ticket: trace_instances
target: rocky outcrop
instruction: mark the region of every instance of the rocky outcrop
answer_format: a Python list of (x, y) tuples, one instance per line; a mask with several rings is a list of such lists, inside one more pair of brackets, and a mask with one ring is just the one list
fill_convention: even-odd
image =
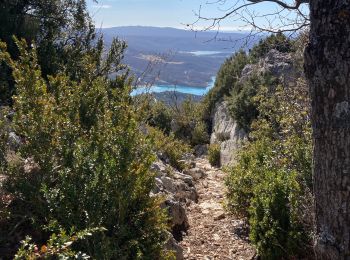
[[(229, 113), (228, 104), (224, 101), (216, 104), (212, 119), (212, 132), (210, 142), (211, 144), (215, 143), (220, 144), (220, 162), (222, 167), (234, 163), (239, 148), (242, 144), (242, 141), (246, 138), (246, 134), (244, 130), (239, 128)], [(242, 83), (246, 82), (248, 79), (254, 75), (270, 74), (275, 77), (279, 78), (282, 83), (286, 86), (289, 86), (295, 84), (295, 79), (300, 76), (298, 71), (293, 64), (293, 56), (289, 53), (283, 53), (276, 50), (272, 49), (261, 59), (255, 64), (247, 64), (243, 69), (239, 81)]]
[(154, 188), (153, 193), (156, 194), (162, 193), (167, 196), (171, 195), (177, 200), (181, 202), (186, 203), (189, 201), (193, 201), (195, 202), (199, 199), (193, 183), (193, 178), (186, 174), (181, 173), (174, 168), (169, 165), (164, 164), (160, 159), (153, 164), (151, 168), (156, 174), (156, 185)]
[(287, 86), (295, 83), (295, 79), (299, 77), (298, 72), (294, 65), (292, 55), (289, 53), (284, 53), (277, 51), (279, 50), (271, 49), (257, 64), (248, 64), (242, 69), (241, 75), (240, 82), (244, 82), (250, 77), (255, 74), (261, 75), (267, 73), (272, 75), (280, 79), (283, 84)]
[(226, 166), (234, 162), (236, 156), (236, 152), (241, 145), (246, 136), (245, 130), (239, 128), (229, 113), (227, 101), (217, 104), (214, 112), (213, 123), (213, 131), (211, 135), (210, 144), (219, 143), (221, 148), (220, 155), (220, 162), (221, 166)]
[(198, 195), (194, 185), (194, 179), (191, 175), (195, 176), (196, 180), (204, 176), (204, 173), (195, 168), (195, 164), (190, 161), (186, 161), (186, 165), (194, 168), (186, 170), (182, 173), (159, 159), (152, 165), (151, 169), (156, 175), (156, 184), (152, 192), (152, 196), (163, 196), (165, 199), (161, 206), (167, 210), (169, 217), (169, 223), (172, 232), (165, 246), (166, 250), (171, 250), (175, 252), (176, 259), (183, 259), (183, 255), (182, 248), (176, 243), (182, 240), (183, 233), (186, 233), (189, 227), (188, 218), (186, 212), (186, 206), (198, 201)]

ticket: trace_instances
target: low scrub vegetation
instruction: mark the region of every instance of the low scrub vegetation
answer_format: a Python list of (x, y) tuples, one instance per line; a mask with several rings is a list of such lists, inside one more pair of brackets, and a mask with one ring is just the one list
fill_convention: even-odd
[(167, 135), (157, 128), (149, 127), (148, 132), (149, 137), (153, 140), (154, 149), (158, 154), (158, 156), (167, 162), (172, 166), (179, 170), (182, 170), (186, 168), (186, 166), (183, 160), (184, 156), (192, 151), (191, 147), (183, 141), (176, 138), (173, 133)]
[(179, 104), (166, 105), (161, 101), (156, 101), (152, 98), (145, 96), (141, 100), (142, 107), (144, 107), (143, 112), (146, 124), (161, 130), (167, 135), (169, 136), (173, 135), (176, 139), (184, 142), (191, 146), (209, 143), (209, 138), (208, 127), (201, 118), (202, 112), (202, 104), (195, 102), (190, 98)]
[[(248, 128), (250, 123), (256, 116), (257, 111), (250, 98), (256, 94), (260, 82), (252, 82), (255, 81), (263, 81), (270, 80), (268, 76), (261, 78), (253, 78), (249, 79), (250, 83), (241, 83), (240, 80), (242, 75), (242, 71), (245, 66), (249, 64), (253, 64), (259, 61), (259, 59), (264, 57), (270, 50), (275, 49), (281, 52), (290, 52), (295, 50), (295, 43), (281, 33), (277, 34), (273, 34), (262, 40), (250, 50), (248, 53), (242, 50), (237, 52), (225, 61), (218, 72), (214, 86), (205, 97), (202, 105), (201, 116), (210, 128), (211, 124), (211, 117), (216, 104), (226, 98), (233, 99), (232, 114), (234, 118), (238, 120), (244, 128)], [(247, 109), (247, 118), (244, 118), (245, 109)]]
[(220, 167), (220, 149), (221, 149), (219, 144), (211, 144), (209, 147), (208, 151), (208, 155), (209, 163), (213, 166)]
[[(6, 50), (5, 44), (1, 44), (0, 59), (11, 67), (16, 84), (16, 94), (13, 98), (14, 117), (10, 126), (22, 141), (18, 151), (1, 157), (1, 174), (5, 178), (1, 191), (0, 221), (1, 225), (0, 247), (14, 250), (19, 244), (19, 240), (26, 239), (16, 256), (31, 255), (38, 247), (41, 252), (48, 250), (67, 257), (76, 254), (85, 254), (97, 259), (157, 259), (165, 257), (162, 246), (166, 240), (166, 215), (160, 208), (158, 199), (148, 196), (154, 184), (154, 177), (149, 168), (155, 157), (152, 151), (153, 143), (140, 132), (129, 94), (131, 90), (124, 75), (113, 80), (90, 73), (85, 74), (77, 81), (71, 79), (63, 73), (43, 79), (38, 65), (35, 48), (29, 51), (24, 41), (17, 43), (21, 56), (16, 62), (12, 60)], [(86, 70), (94, 71), (97, 66), (96, 60), (87, 54), (84, 66)], [(122, 51), (123, 47), (118, 50), (116, 45), (112, 46), (112, 51)], [(9, 144), (4, 136), (2, 146)], [(61, 242), (71, 246), (62, 247)], [(5, 147), (3, 151), (11, 152)]]
[(258, 105), (255, 98), (259, 91), (260, 87), (265, 87), (269, 89), (269, 91), (274, 92), (279, 82), (279, 80), (268, 74), (263, 75), (252, 75), (248, 80), (243, 83), (237, 83), (235, 87), (231, 92), (229, 97), (226, 98), (228, 102), (229, 107), (231, 116), (234, 118), (239, 127), (243, 129), (249, 133), (252, 122), (257, 118), (259, 114)]
[(227, 181), (228, 191), (228, 207), (236, 214), (248, 218), (250, 226), (250, 238), (257, 248), (259, 255), (264, 259), (280, 259), (305, 253), (310, 245), (312, 226), (311, 161), (311, 129), (309, 119), (309, 107), (305, 83), (301, 82), (297, 87), (289, 89), (277, 88), (274, 92), (270, 92), (266, 87), (261, 86), (260, 90), (254, 98), (258, 104), (259, 118), (252, 123), (249, 141), (241, 151), (237, 165), (230, 169)]

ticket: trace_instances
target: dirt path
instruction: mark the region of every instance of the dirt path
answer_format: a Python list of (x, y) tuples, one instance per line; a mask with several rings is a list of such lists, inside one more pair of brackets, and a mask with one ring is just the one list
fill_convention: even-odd
[(206, 260), (237, 259), (253, 259), (255, 256), (255, 251), (247, 240), (247, 233), (244, 227), (243, 221), (236, 219), (224, 211), (222, 204), (224, 200), (225, 190), (224, 179), (225, 175), (221, 170), (211, 167), (206, 159), (197, 158), (196, 161), (196, 167), (201, 169), (206, 173), (206, 177), (197, 181), (195, 184), (199, 195), (199, 204), (193, 203), (187, 208), (190, 227), (188, 233), (180, 244), (184, 250), (184, 258), (190, 260), (198, 260), (202, 259)]

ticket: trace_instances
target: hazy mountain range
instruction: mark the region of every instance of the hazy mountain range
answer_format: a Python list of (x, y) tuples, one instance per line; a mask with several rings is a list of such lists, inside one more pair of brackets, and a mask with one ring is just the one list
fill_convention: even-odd
[(129, 65), (137, 76), (144, 75), (140, 84), (149, 83), (168, 85), (177, 85), (205, 87), (216, 74), (220, 66), (224, 60), (241, 47), (248, 48), (258, 39), (249, 41), (249, 45), (245, 45), (247, 38), (247, 34), (243, 33), (218, 33), (209, 31), (196, 33), (191, 31), (169, 28), (132, 26), (128, 27), (118, 27), (101, 29), (108, 46), (114, 36), (124, 40), (128, 43), (128, 48), (126, 52), (124, 62)]

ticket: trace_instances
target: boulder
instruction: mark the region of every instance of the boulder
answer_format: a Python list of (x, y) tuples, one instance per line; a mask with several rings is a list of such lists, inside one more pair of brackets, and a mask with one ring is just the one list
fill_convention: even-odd
[(180, 128), (180, 127), (175, 119), (171, 119), (173, 120), (170, 122), (171, 131), (174, 133), (176, 133)]
[(183, 259), (182, 252), (179, 251), (178, 245), (173, 243), (175, 240), (180, 241), (184, 232), (186, 232), (189, 227), (188, 219), (186, 214), (185, 205), (193, 201), (198, 202), (198, 195), (193, 182), (193, 177), (180, 172), (169, 165), (165, 164), (162, 160), (159, 159), (151, 165), (151, 170), (156, 174), (155, 182), (155, 186), (152, 191), (151, 196), (163, 196), (165, 199), (161, 206), (167, 210), (171, 229), (174, 241), (170, 239), (168, 242), (172, 245), (170, 248), (174, 247), (176, 253), (177, 259)]
[(189, 169), (184, 171), (184, 173), (191, 176), (194, 180), (198, 180), (203, 178), (207, 175), (206, 174), (203, 170), (204, 169), (198, 168), (197, 167), (195, 168)]
[(171, 193), (178, 201), (185, 202), (188, 200), (191, 200), (197, 202), (198, 198), (198, 195), (195, 188), (194, 187), (190, 187), (190, 185), (183, 180), (171, 178), (169, 177), (163, 177), (159, 180), (161, 180), (163, 185), (163, 191), (164, 189), (167, 193)]
[(270, 73), (274, 76), (278, 77), (290, 74), (293, 72), (293, 64), (292, 57), (290, 53), (282, 53), (275, 49), (273, 49), (268, 52), (264, 58), (260, 60), (259, 65), (260, 69), (261, 67), (261, 72)]
[(169, 238), (166, 243), (164, 247), (167, 251), (173, 251), (173, 252), (175, 256), (176, 260), (183, 260), (184, 258), (183, 254), (183, 250), (181, 246), (179, 246), (177, 242), (169, 232)]
[(239, 81), (242, 83), (248, 80), (250, 76), (251, 77), (257, 70), (258, 66), (255, 64), (246, 64), (241, 73), (241, 76)]
[(298, 70), (294, 67), (293, 62), (293, 58), (290, 53), (286, 53), (280, 52), (276, 49), (272, 49), (266, 54), (264, 58), (260, 59), (258, 63), (254, 64), (247, 64), (243, 69), (241, 73), (240, 82), (242, 83), (249, 79), (252, 75), (256, 74), (260, 75), (268, 73), (280, 79), (285, 86), (291, 85), (295, 84), (295, 79), (300, 76)]
[(208, 153), (208, 145), (206, 144), (204, 145), (196, 145), (194, 148), (194, 153), (197, 157), (206, 156)]
[(172, 194), (178, 201), (185, 202), (189, 200), (197, 202), (198, 198), (198, 195), (193, 183), (193, 179), (192, 176), (184, 174), (178, 171), (174, 168), (169, 165), (164, 164), (160, 159), (152, 164), (151, 169), (155, 172), (156, 176), (156, 184), (152, 192), (156, 194), (161, 192), (167, 194)]
[(19, 150), (17, 149), (21, 146), (22, 142), (21, 139), (16, 133), (12, 132), (11, 131), (8, 135), (8, 140), (7, 144), (8, 144), (10, 150), (14, 151)]
[(166, 166), (161, 160), (158, 160), (156, 161), (152, 164), (150, 169), (152, 169), (150, 170), (156, 173), (156, 178), (160, 178), (167, 175), (167, 171)]
[(181, 241), (183, 232), (186, 232), (189, 227), (189, 224), (185, 209), (183, 205), (173, 197), (171, 196), (170, 196), (163, 202), (162, 207), (167, 209), (168, 213), (171, 218), (170, 219), (170, 225), (172, 229), (172, 233), (174, 237), (177, 241)]

